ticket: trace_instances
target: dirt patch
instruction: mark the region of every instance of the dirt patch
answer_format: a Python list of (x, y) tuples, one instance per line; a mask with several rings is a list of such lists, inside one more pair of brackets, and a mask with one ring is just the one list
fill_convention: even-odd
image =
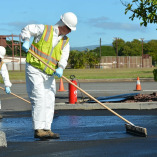
[[(104, 97), (104, 100), (102, 96), (102, 99), (100, 99), (100, 96), (98, 100), (101, 102), (106, 103), (127, 103), (142, 102), (156, 102), (157, 100), (157, 93), (153, 92), (152, 94), (144, 94), (132, 93), (129, 95), (130, 94), (125, 94), (114, 96), (116, 97), (112, 96), (114, 97), (111, 96), (111, 98), (109, 95), (108, 99)], [(95, 101), (91, 99), (85, 98), (87, 99), (83, 99), (78, 102), (80, 103), (95, 103)]]
[(129, 97), (127, 100), (123, 101), (127, 103), (136, 102), (152, 102), (157, 101), (157, 93), (153, 92), (155, 93), (149, 94), (139, 94), (135, 96)]

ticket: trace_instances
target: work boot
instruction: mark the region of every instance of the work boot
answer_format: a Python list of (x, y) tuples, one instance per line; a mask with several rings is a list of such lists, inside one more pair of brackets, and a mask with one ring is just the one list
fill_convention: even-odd
[(59, 139), (60, 138), (59, 134), (55, 133), (54, 133), (50, 130), (43, 130), (48, 133), (49, 137), (47, 138), (52, 139)]
[(47, 132), (42, 129), (38, 129), (36, 130), (35, 130), (34, 134), (34, 138), (38, 138), (43, 139), (50, 137), (49, 136), (48, 132)]

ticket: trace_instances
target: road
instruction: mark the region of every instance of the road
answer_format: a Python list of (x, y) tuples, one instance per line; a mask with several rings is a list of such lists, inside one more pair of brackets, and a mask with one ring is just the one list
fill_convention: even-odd
[[(155, 82), (141, 82), (141, 86), (142, 90), (140, 91), (135, 91), (136, 89), (136, 82), (87, 82), (89, 83), (81, 82), (77, 81), (78, 84), (77, 85), (88, 93), (94, 97), (107, 96), (122, 94), (131, 93), (139, 93), (143, 94), (157, 92), (157, 83)], [(64, 81), (63, 84), (66, 91), (64, 92), (58, 92), (59, 88), (59, 82), (57, 82), (56, 87), (56, 103), (65, 102), (69, 102), (69, 98), (68, 83)], [(13, 84), (11, 91), (17, 95), (25, 98), (28, 99), (27, 93), (26, 90), (26, 85), (24, 84)], [(78, 90), (77, 89), (78, 97), (78, 101), (83, 99), (84, 98), (89, 98)], [(9, 99), (15, 96), (11, 96), (5, 95), (3, 91), (1, 90), (0, 89), (0, 94), (2, 94), (3, 95), (1, 100), (5, 99)], [(6, 105), (9, 103), (7, 102), (5, 105)], [(2, 83), (1, 86), (3, 87)]]
[[(117, 112), (136, 125), (147, 128), (148, 132), (148, 137), (139, 137), (128, 134), (125, 131), (125, 126), (123, 121), (106, 110), (92, 110), (88, 111), (84, 110), (60, 110), (56, 111), (52, 128), (54, 132), (60, 133), (61, 138), (58, 140), (41, 141), (33, 139), (33, 134), (31, 116), (30, 105), (12, 96), (8, 96), (1, 91), (2, 111), (5, 109), (5, 116), (0, 122), (0, 130), (2, 130), (6, 133), (8, 144), (8, 148), (0, 148), (0, 157), (47, 157), (51, 156), (68, 157), (93, 157), (97, 156), (114, 157), (157, 157), (157, 121), (157, 110), (117, 110)], [(125, 93), (132, 93), (136, 87), (136, 83), (130, 82), (123, 82), (113, 83), (80, 83), (80, 87), (94, 96), (106, 96)], [(142, 93), (156, 92), (156, 82), (141, 82), (142, 89)], [(12, 92), (13, 92), (27, 99), (25, 84), (16, 84), (12, 88)], [(57, 92), (56, 97), (56, 101), (68, 101), (68, 92)], [(64, 87), (68, 90), (68, 85), (64, 82)], [(81, 98), (81, 94), (78, 91), (79, 99)], [(19, 110), (22, 105), (23, 110)], [(7, 112), (7, 108), (9, 108), (9, 112)]]
[[(136, 82), (93, 82), (95, 83), (91, 82), (85, 83), (81, 82), (80, 84), (78, 81), (78, 86), (94, 97), (109, 96), (121, 94), (132, 93), (151, 94), (149, 93), (157, 92), (157, 83), (155, 82), (140, 82), (142, 90), (140, 91), (136, 91)], [(64, 89), (67, 90), (66, 92), (57, 92), (56, 97), (56, 102), (62, 102), (69, 101), (68, 99), (68, 83), (65, 82), (64, 85)], [(82, 99), (83, 98), (88, 98), (85, 94), (81, 93), (78, 89), (78, 100)], [(57, 91), (59, 88), (59, 84), (57, 84)]]
[[(136, 92), (137, 94), (136, 87), (136, 82), (79, 82), (79, 79), (77, 82), (77, 85), (88, 93), (95, 97), (104, 96), (108, 96), (127, 93), (132, 93)], [(137, 92), (141, 93), (148, 93), (157, 92), (157, 83), (155, 82), (140, 82), (142, 90)], [(57, 90), (56, 93), (57, 102), (64, 102), (65, 100), (68, 101), (68, 83), (64, 81), (63, 84), (66, 91), (64, 92), (58, 92), (59, 88), (59, 82), (57, 82), (56, 87)], [(25, 84), (13, 84), (11, 91), (16, 94), (23, 97), (27, 97), (26, 86)], [(82, 95), (78, 89), (78, 98), (81, 98), (82, 96)], [(4, 94), (5, 93), (1, 90), (0, 89), (0, 94)], [(59, 100), (58, 98), (63, 98), (63, 100), (61, 99)], [(85, 97), (84, 93), (83, 96)], [(2, 83), (1, 86), (3, 86)]]

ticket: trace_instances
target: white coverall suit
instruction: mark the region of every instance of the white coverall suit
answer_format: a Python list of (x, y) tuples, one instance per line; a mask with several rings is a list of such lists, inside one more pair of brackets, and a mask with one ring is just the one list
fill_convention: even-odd
[[(53, 120), (54, 112), (55, 101), (56, 87), (56, 83), (54, 77), (55, 76), (49, 76), (38, 69), (27, 63), (26, 64), (26, 82), (27, 92), (31, 102), (32, 106), (32, 119), (33, 117), (34, 130), (39, 129), (51, 130), (51, 124)], [(34, 36), (35, 42), (41, 41), (40, 40), (44, 30), (44, 25), (40, 24), (40, 25), (31, 24), (22, 29), (21, 34), (22, 39), (24, 40), (29, 39)], [(58, 64), (64, 69), (65, 69), (69, 55), (70, 46), (68, 41), (68, 43), (63, 49), (61, 58)], [(54, 26), (53, 29), (53, 39), (52, 46), (55, 47), (59, 41), (64, 37), (62, 36), (58, 36), (59, 30), (58, 31), (58, 26)]]
[(5, 87), (6, 86), (7, 87), (11, 87), (12, 85), (12, 83), (10, 81), (8, 71), (5, 63), (3, 62), (2, 66), (0, 70), (0, 73), (3, 79)]

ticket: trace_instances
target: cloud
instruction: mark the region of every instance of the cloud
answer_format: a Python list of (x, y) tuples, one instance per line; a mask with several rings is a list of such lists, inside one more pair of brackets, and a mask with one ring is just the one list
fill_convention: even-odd
[(142, 27), (138, 26), (140, 25), (127, 23), (115, 22), (111, 22), (108, 18), (103, 16), (104, 17), (92, 18), (90, 19), (86, 22), (90, 25), (94, 27), (100, 28), (103, 29), (114, 30), (118, 30), (133, 31), (143, 31)]
[(1, 26), (5, 26), (10, 28), (11, 26), (12, 28), (17, 30), (18, 28), (18, 30), (21, 29), (27, 25), (33, 23), (31, 24), (37, 23), (39, 22), (35, 21), (31, 20), (33, 21), (21, 22), (17, 21), (15, 22), (1, 23), (0, 24), (1, 28), (6, 29)]

